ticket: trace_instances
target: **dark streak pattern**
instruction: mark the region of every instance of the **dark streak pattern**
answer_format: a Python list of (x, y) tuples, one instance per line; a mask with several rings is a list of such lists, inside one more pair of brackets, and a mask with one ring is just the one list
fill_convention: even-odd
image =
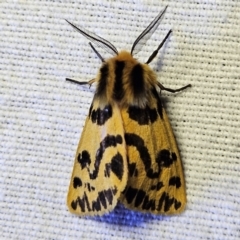
[(87, 210), (88, 212), (93, 211), (102, 211), (102, 208), (107, 209), (107, 204), (112, 205), (113, 199), (114, 196), (117, 192), (116, 188), (112, 188), (114, 189), (109, 189), (98, 192), (98, 196), (97, 199), (92, 201), (90, 206), (89, 200), (85, 191), (84, 194), (82, 198), (81, 197), (77, 197), (77, 198), (74, 202), (74, 199), (71, 204), (72, 209), (75, 210), (78, 208), (76, 207), (80, 207), (81, 211), (81, 212), (85, 212)]
[[(139, 136), (133, 133), (125, 133), (125, 137), (126, 143), (128, 146), (135, 146), (138, 151), (141, 159), (145, 167), (145, 172), (146, 170), (147, 177), (152, 178), (159, 178), (159, 177), (161, 170), (161, 161), (158, 160), (160, 159), (155, 159), (158, 164), (158, 168), (156, 172), (154, 170), (156, 169), (151, 168), (151, 164), (152, 164), (151, 158), (147, 148), (144, 144), (144, 140)], [(162, 151), (166, 151), (170, 152), (168, 150), (164, 150)]]
[(138, 208), (140, 205), (143, 210), (147, 210), (156, 211), (154, 210), (160, 211), (163, 209), (164, 212), (168, 212), (173, 204), (175, 209), (176, 210), (181, 207), (181, 202), (177, 201), (174, 197), (170, 198), (168, 194), (164, 191), (159, 199), (150, 199), (146, 192), (142, 190), (130, 187), (128, 187), (128, 188), (125, 192), (125, 196), (128, 203), (129, 204), (131, 204), (134, 200), (134, 208)]
[(104, 107), (104, 109), (97, 108), (96, 111), (94, 108), (92, 111), (92, 106), (90, 107), (91, 113), (89, 110), (89, 117), (93, 123), (96, 123), (98, 125), (104, 125), (107, 120), (111, 118), (113, 113), (112, 110), (112, 106), (110, 105), (108, 105)]
[(136, 163), (130, 163), (132, 164), (128, 164), (129, 177), (133, 177), (133, 176), (137, 177), (138, 175), (138, 171), (136, 167)]
[[(161, 173), (162, 168), (169, 168), (177, 159), (176, 154), (166, 149), (160, 150), (155, 160), (158, 165), (158, 169), (152, 167), (152, 161), (150, 155), (146, 146), (143, 139), (139, 136), (133, 133), (125, 133), (125, 138), (127, 146), (132, 146), (136, 148), (139, 153), (140, 157), (139, 159), (143, 162), (145, 169), (147, 177), (151, 179), (159, 178)], [(130, 186), (124, 190), (126, 201), (130, 204), (134, 204), (135, 208), (141, 207), (143, 210), (160, 211), (168, 212), (173, 205), (176, 210), (181, 207), (181, 202), (177, 201), (173, 196), (172, 198), (164, 191), (159, 199), (151, 199), (147, 193), (141, 189), (135, 188)], [(169, 185), (175, 186), (177, 188), (181, 187), (180, 177), (174, 176), (169, 179)], [(154, 191), (158, 191), (164, 187), (164, 183), (160, 181), (151, 186), (149, 190)], [(134, 178), (134, 174), (137, 169), (136, 163), (132, 163), (128, 165), (129, 167), (129, 177)]]
[(96, 96), (99, 96), (106, 95), (107, 81), (108, 76), (109, 72), (109, 68), (108, 64), (105, 64), (101, 67), (100, 72), (100, 77), (96, 91)]
[(117, 100), (115, 101), (120, 101), (124, 97), (123, 82), (123, 71), (125, 64), (125, 62), (123, 61), (116, 61), (115, 76), (115, 80), (113, 92), (113, 99)]
[(149, 123), (154, 123), (157, 119), (157, 111), (156, 109), (152, 109), (148, 106), (147, 106), (144, 108), (140, 108), (136, 106), (130, 106), (128, 109), (129, 118), (133, 120), (138, 122), (139, 125), (149, 125)]
[(132, 68), (132, 70), (130, 76), (131, 83), (133, 91), (134, 97), (138, 97), (145, 93), (144, 75), (144, 72), (142, 67), (139, 63)]
[[(92, 179), (96, 179), (98, 176), (99, 169), (103, 155), (105, 151), (107, 148), (112, 146), (114, 147), (118, 144), (122, 144), (123, 140), (120, 134), (115, 136), (111, 135), (107, 135), (102, 141), (99, 148), (96, 153), (96, 157), (94, 163), (94, 170), (90, 173), (89, 166), (91, 162), (90, 155), (87, 150), (82, 151), (82, 153), (79, 153), (78, 157), (78, 161), (80, 164), (82, 169), (87, 167), (89, 174), (89, 178)], [(123, 173), (121, 173), (123, 166), (123, 159), (121, 162), (121, 157), (117, 154), (114, 159), (112, 159), (111, 165), (113, 165), (115, 173), (119, 177), (121, 177)], [(119, 169), (120, 170), (116, 170), (116, 164)]]

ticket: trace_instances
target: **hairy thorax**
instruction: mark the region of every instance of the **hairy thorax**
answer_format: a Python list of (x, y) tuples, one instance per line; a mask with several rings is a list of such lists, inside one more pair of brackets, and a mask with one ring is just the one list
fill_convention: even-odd
[(151, 92), (153, 88), (156, 88), (157, 82), (155, 74), (147, 64), (140, 64), (137, 60), (133, 58), (131, 54), (125, 51), (121, 51), (117, 56), (111, 58), (104, 62), (100, 69), (96, 79), (97, 84), (97, 88), (95, 97), (100, 99), (101, 105), (111, 104), (113, 102), (117, 102), (119, 106), (126, 106), (133, 105), (142, 108), (146, 106), (147, 102), (151, 101)]

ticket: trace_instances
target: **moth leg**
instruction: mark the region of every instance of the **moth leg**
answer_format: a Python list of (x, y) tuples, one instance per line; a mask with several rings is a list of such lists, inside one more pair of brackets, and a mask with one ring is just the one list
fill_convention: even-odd
[(169, 31), (163, 40), (158, 47), (151, 55), (147, 61), (146, 64), (148, 64), (155, 58), (158, 53), (158, 52), (161, 48), (165, 42), (168, 38), (172, 31), (173, 30), (169, 30)]
[(92, 44), (90, 41), (89, 44), (92, 49), (102, 62), (105, 62), (104, 58), (100, 55), (100, 54)]
[(67, 78), (66, 77), (66, 81), (68, 81), (81, 85), (89, 84), (90, 88), (91, 86), (96, 80), (97, 79), (92, 79), (89, 81), (85, 82), (81, 82), (73, 79)]
[(173, 89), (164, 87), (161, 83), (158, 82), (158, 85), (161, 90), (163, 90), (173, 93), (181, 91), (189, 87), (191, 87), (191, 84), (189, 84), (183, 87), (177, 89)]

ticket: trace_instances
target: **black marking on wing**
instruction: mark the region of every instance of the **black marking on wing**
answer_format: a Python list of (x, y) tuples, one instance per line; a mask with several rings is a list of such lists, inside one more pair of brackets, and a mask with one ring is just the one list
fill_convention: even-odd
[(134, 97), (138, 97), (145, 92), (145, 88), (143, 70), (142, 66), (140, 64), (136, 64), (132, 69), (130, 76), (131, 83), (134, 95)]
[(180, 208), (181, 206), (181, 202), (176, 200), (176, 198), (174, 202), (174, 207), (176, 210)]
[(136, 178), (138, 175), (138, 171), (136, 167), (136, 163), (130, 163), (132, 164), (128, 164), (129, 177), (130, 176), (131, 177), (135, 176)]
[(80, 178), (78, 177), (74, 177), (73, 182), (73, 186), (76, 190), (77, 187), (81, 187), (82, 186), (82, 182)]
[(157, 111), (154, 107), (154, 109), (152, 109), (148, 106), (147, 106), (144, 108), (140, 108), (136, 106), (130, 106), (128, 109), (129, 118), (133, 120), (138, 122), (139, 125), (149, 125), (149, 122), (153, 123), (154, 122), (157, 120)]
[(113, 92), (113, 99), (117, 100), (118, 101), (122, 100), (123, 96), (124, 98), (123, 80), (123, 71), (125, 64), (125, 62), (123, 61), (116, 61), (115, 76), (115, 80)]
[(153, 190), (158, 191), (159, 190), (164, 186), (162, 182), (158, 182), (157, 185), (152, 185), (150, 190)]
[(126, 199), (129, 204), (132, 203), (132, 202), (134, 199), (136, 195), (139, 190), (140, 189), (133, 188), (130, 186), (126, 189), (125, 190), (125, 195)]
[(175, 153), (173, 152), (171, 152), (165, 149), (164, 149), (160, 151), (159, 152), (157, 155), (156, 161), (158, 162), (159, 166), (166, 167), (170, 167), (173, 163), (174, 162), (177, 160), (177, 157)]
[[(79, 153), (78, 158), (78, 162), (79, 162), (82, 169), (85, 168), (88, 170), (90, 179), (96, 179), (98, 176), (100, 166), (102, 158), (104, 153), (107, 148), (112, 146), (114, 147), (118, 144), (122, 144), (123, 140), (121, 135), (115, 135), (117, 136), (112, 135), (108, 135), (101, 141), (100, 146), (96, 153), (94, 164), (94, 169), (91, 173), (89, 167), (89, 166), (91, 162), (90, 155), (87, 150), (82, 151), (82, 153)], [(113, 172), (117, 175), (117, 177), (121, 178), (123, 173), (123, 160), (121, 155), (117, 153), (113, 158), (111, 162), (111, 168)], [(118, 170), (116, 170), (116, 167), (118, 167)]]
[(123, 158), (121, 154), (119, 153), (118, 153), (112, 158), (111, 163), (111, 169), (113, 173), (117, 176), (119, 180), (122, 180), (123, 172), (124, 174), (123, 163), (124, 165), (123, 161)]
[(176, 211), (180, 206), (181, 208), (181, 202), (177, 201), (174, 197), (172, 198), (170, 198), (168, 194), (165, 192), (164, 191), (160, 199), (159, 200), (158, 210), (160, 211), (162, 208), (163, 207), (164, 212), (170, 211), (169, 210), (174, 203), (174, 207)]
[(124, 172), (123, 167), (123, 158), (121, 154), (119, 153), (118, 153), (113, 157), (112, 158), (110, 163), (105, 165), (105, 177), (110, 177), (110, 173), (112, 172), (117, 176), (119, 180), (122, 180), (123, 172)]
[(78, 197), (77, 198), (74, 202), (74, 199), (71, 203), (71, 205), (72, 209), (76, 210), (77, 208), (78, 205), (81, 209), (81, 212), (85, 212), (86, 211), (86, 207), (89, 212), (90, 210), (90, 206), (88, 198), (86, 192), (84, 192), (84, 194), (82, 198)]
[(134, 200), (134, 207), (138, 208), (140, 205), (143, 210), (149, 210), (153, 211), (155, 210), (160, 211), (163, 209), (164, 212), (168, 212), (174, 203), (174, 207), (176, 210), (181, 207), (181, 202), (177, 201), (174, 197), (170, 198), (168, 194), (164, 191), (159, 199), (150, 199), (149, 195), (144, 191), (140, 189), (129, 187), (128, 187), (125, 192), (125, 196), (128, 203), (129, 204), (131, 204)]
[(180, 188), (181, 186), (181, 181), (179, 177), (174, 176), (170, 178), (169, 181), (169, 185), (176, 186), (176, 188)]
[(127, 145), (136, 147), (139, 153), (141, 161), (143, 162), (147, 176), (148, 177), (152, 179), (155, 178), (159, 178), (159, 176), (161, 172), (162, 167), (170, 167), (171, 164), (177, 159), (175, 153), (169, 153), (171, 152), (165, 149), (159, 151), (155, 160), (158, 165), (158, 169), (154, 169), (150, 167), (152, 163), (151, 158), (147, 148), (145, 145), (144, 140), (139, 136), (133, 133), (125, 133), (125, 140)]
[(104, 64), (100, 69), (100, 79), (99, 79), (96, 91), (96, 96), (100, 96), (104, 95), (104, 96), (106, 95), (107, 81), (108, 76), (109, 72), (109, 68), (108, 64)]
[(146, 195), (143, 202), (142, 207), (142, 209), (146, 210), (150, 210), (150, 208), (153, 212), (155, 209), (155, 199), (149, 199), (149, 197), (150, 196)]
[(93, 211), (102, 211), (102, 209), (107, 209), (107, 204), (112, 205), (113, 199), (114, 196), (117, 192), (116, 188), (109, 188), (109, 189), (98, 192), (98, 198), (97, 196), (96, 200), (92, 200), (91, 205), (90, 203), (87, 195), (86, 192), (84, 192), (83, 197), (77, 197), (77, 199), (72, 201), (71, 204), (72, 209), (76, 210), (78, 206), (79, 208), (80, 206), (81, 212), (86, 212), (86, 208), (88, 212)]
[(136, 207), (140, 206), (146, 195), (146, 192), (140, 189), (139, 190), (137, 193), (135, 201), (135, 205), (134, 203), (135, 207)]
[(91, 112), (88, 114), (90, 114), (90, 118), (92, 122), (97, 124), (98, 125), (104, 125), (107, 120), (111, 118), (113, 113), (112, 110), (112, 106), (110, 105), (108, 105), (104, 107), (104, 109), (97, 108), (96, 110), (91, 108), (90, 106)]
[(80, 152), (77, 159), (80, 164), (82, 169), (84, 169), (84, 168), (89, 166), (91, 163), (90, 155), (88, 151), (84, 150), (80, 155)]

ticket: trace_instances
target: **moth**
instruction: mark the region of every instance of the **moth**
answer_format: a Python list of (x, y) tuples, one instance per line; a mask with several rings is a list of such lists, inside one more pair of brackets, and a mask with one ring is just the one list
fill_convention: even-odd
[[(133, 44), (131, 52), (123, 51), (118, 52), (115, 46), (108, 41), (85, 29), (77, 27), (66, 20), (72, 27), (91, 41), (90, 46), (103, 62), (96, 77), (88, 82), (80, 82), (67, 78), (67, 80), (81, 84), (96, 84), (96, 91), (85, 123), (77, 150), (71, 179), (67, 199), (67, 204), (70, 212), (80, 215), (102, 215), (114, 209), (118, 201), (124, 204), (129, 209), (156, 214), (176, 214), (182, 212), (186, 203), (186, 198), (184, 178), (181, 160), (172, 129), (160, 98), (160, 91), (164, 90), (175, 93), (191, 86), (190, 84), (178, 89), (165, 88), (157, 79), (156, 75), (148, 64), (153, 60), (171, 33), (171, 30), (145, 63), (141, 63), (133, 57), (143, 46), (159, 25), (166, 11), (166, 6), (138, 37)], [(114, 56), (105, 60), (95, 48), (93, 44), (104, 49)]]

